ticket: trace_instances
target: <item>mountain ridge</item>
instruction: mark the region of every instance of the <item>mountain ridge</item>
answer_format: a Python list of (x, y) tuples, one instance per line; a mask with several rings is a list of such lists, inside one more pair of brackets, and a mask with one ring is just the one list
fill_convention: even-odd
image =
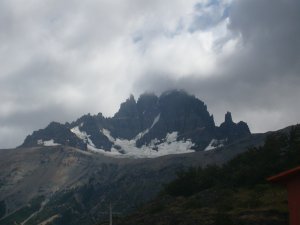
[[(56, 122), (50, 123), (46, 128), (35, 131), (30, 135), (28, 135), (20, 147), (31, 147), (43, 145), (62, 145), (109, 154), (114, 156), (121, 155), (126, 155), (142, 157), (152, 157), (170, 154), (177, 154), (198, 151), (208, 150), (213, 148), (220, 147), (233, 141), (251, 134), (249, 127), (245, 122), (234, 123), (230, 112), (225, 115), (225, 120), (219, 127), (215, 125), (213, 115), (208, 112), (207, 107), (204, 102), (182, 90), (172, 90), (162, 93), (159, 97), (152, 93), (143, 93), (136, 101), (132, 94), (125, 102), (121, 103), (120, 108), (113, 117), (109, 117), (105, 118), (101, 113), (94, 115), (87, 114), (70, 123), (61, 124)], [(212, 146), (213, 143), (219, 143), (218, 145)]]

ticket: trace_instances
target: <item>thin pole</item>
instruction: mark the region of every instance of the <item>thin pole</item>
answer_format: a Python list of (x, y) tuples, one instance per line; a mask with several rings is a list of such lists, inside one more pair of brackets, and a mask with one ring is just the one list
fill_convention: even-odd
[(108, 224), (112, 225), (112, 206), (110, 202), (110, 208), (109, 206), (110, 210), (110, 216), (109, 214), (110, 219), (110, 223)]

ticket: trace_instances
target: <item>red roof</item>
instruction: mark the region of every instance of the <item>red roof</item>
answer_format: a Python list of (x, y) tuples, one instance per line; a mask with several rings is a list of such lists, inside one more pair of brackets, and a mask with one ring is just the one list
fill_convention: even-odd
[(296, 176), (296, 175), (300, 175), (300, 166), (295, 168), (294, 168), (290, 170), (285, 171), (276, 175), (272, 176), (266, 179), (270, 182), (277, 182), (282, 183), (283, 181), (283, 183), (288, 180)]

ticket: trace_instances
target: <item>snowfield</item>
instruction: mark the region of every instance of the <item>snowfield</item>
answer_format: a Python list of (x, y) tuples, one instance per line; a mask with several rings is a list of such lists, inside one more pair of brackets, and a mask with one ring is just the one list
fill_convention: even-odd
[(179, 154), (195, 152), (192, 148), (194, 145), (191, 140), (177, 140), (178, 136), (178, 132), (167, 133), (166, 137), (164, 139), (160, 140), (155, 139), (151, 141), (151, 143), (147, 145), (144, 145), (140, 148), (136, 146), (136, 142), (151, 130), (158, 122), (160, 118), (160, 114), (158, 114), (153, 121), (152, 125), (147, 129), (140, 133), (136, 135), (136, 137), (131, 140), (116, 138), (112, 136), (109, 130), (105, 129), (101, 129), (98, 131), (107, 137), (109, 141), (113, 143), (112, 147), (109, 151), (99, 148), (95, 146), (87, 133), (83, 131), (81, 131), (78, 125), (70, 130), (79, 138), (84, 141), (87, 145), (87, 149), (90, 151), (114, 157), (122, 157), (145, 158), (151, 158), (158, 157), (171, 154)]
[[(80, 130), (78, 126), (71, 129), (71, 130), (76, 136), (84, 141), (87, 145), (88, 150), (94, 152), (103, 154), (108, 156), (117, 157), (122, 157), (145, 158), (152, 158), (172, 154), (177, 154), (190, 153), (195, 151), (191, 148), (195, 145), (189, 140), (177, 140), (178, 132), (168, 133), (163, 140), (158, 140), (156, 139), (152, 140), (150, 144), (144, 145), (139, 149), (136, 145), (136, 141), (143, 136), (142, 135), (146, 133), (145, 131), (139, 134), (132, 140), (122, 139), (112, 137), (109, 130), (105, 129), (101, 129), (100, 132), (106, 136), (113, 144), (112, 148), (108, 151), (96, 147), (91, 140), (86, 132)], [(152, 128), (156, 124), (159, 119), (159, 114), (155, 119), (151, 127)]]
[(113, 147), (111, 148), (111, 152), (106, 152), (100, 149), (92, 149), (95, 151), (115, 156), (117, 155), (125, 157), (148, 158), (152, 158), (172, 154), (181, 154), (185, 153), (194, 152), (191, 148), (195, 145), (189, 140), (183, 140), (177, 141), (178, 133), (176, 132), (168, 133), (165, 139), (160, 141), (161, 140), (153, 139), (149, 145), (144, 145), (140, 148), (136, 147), (136, 142), (138, 139), (136, 138), (132, 140), (122, 139), (118, 139), (120, 138), (115, 139), (111, 136), (108, 130), (103, 129), (102, 132), (108, 139), (114, 143)]

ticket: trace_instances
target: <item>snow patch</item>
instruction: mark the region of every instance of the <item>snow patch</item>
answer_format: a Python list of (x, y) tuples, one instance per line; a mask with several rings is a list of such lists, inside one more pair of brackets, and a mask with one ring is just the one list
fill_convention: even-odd
[(152, 124), (151, 127), (140, 133), (135, 137), (135, 140), (137, 140), (141, 138), (146, 134), (156, 125), (160, 118), (160, 114), (157, 114), (159, 115), (154, 118), (156, 119), (154, 119)]
[(115, 138), (112, 137), (109, 130), (103, 129), (101, 130), (100, 131), (110, 140), (108, 141), (115, 142)]
[(52, 138), (51, 140), (45, 141), (44, 142), (44, 146), (57, 146), (61, 144), (55, 143), (53, 139)]
[(150, 128), (151, 129), (156, 125), (160, 118), (160, 114), (158, 114), (158, 115), (154, 120)]
[(206, 147), (204, 151), (208, 151), (219, 148), (224, 146), (224, 142), (227, 140), (222, 140), (212, 139), (208, 146)]
[(95, 147), (88, 145), (87, 148), (88, 150), (93, 152), (98, 153), (109, 156), (113, 156), (114, 157), (123, 155), (120, 152), (113, 149), (110, 150), (112, 151), (106, 151), (103, 149), (99, 149)]
[(175, 142), (177, 140), (178, 132), (171, 132), (173, 133), (168, 133), (166, 136), (166, 141), (169, 143)]
[(38, 145), (49, 146), (58, 146), (61, 144), (55, 143), (53, 139), (44, 141), (45, 140), (40, 139), (36, 141), (38, 142), (37, 143)]

